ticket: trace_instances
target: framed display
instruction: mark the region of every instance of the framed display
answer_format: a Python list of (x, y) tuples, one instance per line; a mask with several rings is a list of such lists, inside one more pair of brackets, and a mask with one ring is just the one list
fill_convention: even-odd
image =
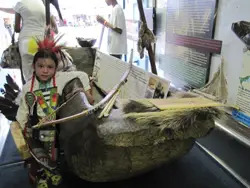
[(208, 0), (204, 1), (196, 0), (167, 0), (166, 37), (165, 55), (163, 56), (164, 70), (168, 76), (166, 77), (169, 79), (178, 87), (199, 88), (205, 85), (208, 80), (210, 65), (211, 53), (220, 53), (222, 41), (212, 40), (213, 36), (215, 23), (217, 4), (217, 0)]

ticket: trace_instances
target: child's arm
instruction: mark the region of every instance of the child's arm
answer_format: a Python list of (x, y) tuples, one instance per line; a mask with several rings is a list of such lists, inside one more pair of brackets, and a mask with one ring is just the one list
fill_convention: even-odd
[(91, 105), (94, 104), (94, 99), (91, 93), (90, 81), (88, 75), (84, 72), (79, 71), (75, 72), (79, 75), (76, 75), (79, 77), (84, 87), (85, 93), (89, 102)]
[[(92, 97), (90, 83), (88, 75), (85, 72), (81, 71), (72, 71), (70, 72), (57, 72), (58, 78), (57, 82), (62, 84), (62, 90), (63, 88), (67, 82), (75, 78), (79, 78), (83, 85), (86, 96), (90, 104), (93, 104), (94, 102), (93, 95)], [(59, 91), (59, 95), (61, 92), (62, 91)]]
[(93, 105), (94, 103), (94, 99), (91, 93), (91, 92), (90, 88), (89, 90), (85, 91), (86, 96), (90, 104)]

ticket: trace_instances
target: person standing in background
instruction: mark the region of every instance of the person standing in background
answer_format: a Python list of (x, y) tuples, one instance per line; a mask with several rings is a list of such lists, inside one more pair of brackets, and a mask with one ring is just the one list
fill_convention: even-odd
[(34, 37), (40, 39), (44, 37), (46, 25), (45, 11), (45, 7), (42, 0), (20, 0), (15, 6), (14, 8), (15, 12), (15, 32), (20, 33), (19, 36), (18, 43), (19, 41), (19, 51), (21, 56), (23, 73), (26, 81), (30, 79), (32, 77), (33, 71), (32, 69), (33, 55), (28, 52), (28, 45), (30, 38)]
[(125, 18), (123, 10), (116, 0), (105, 0), (108, 6), (112, 5), (112, 12), (109, 23), (108, 21), (107, 21), (102, 17), (98, 15), (96, 18), (98, 22), (109, 28), (108, 37), (108, 53), (113, 56), (117, 58), (121, 59), (122, 55), (126, 55), (127, 53), (127, 35)]

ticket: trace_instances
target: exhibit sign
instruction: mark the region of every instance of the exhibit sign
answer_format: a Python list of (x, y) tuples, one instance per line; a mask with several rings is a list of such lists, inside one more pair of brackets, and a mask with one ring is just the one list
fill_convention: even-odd
[(236, 104), (239, 109), (240, 110), (234, 110), (233, 113), (233, 117), (237, 120), (246, 125), (249, 127), (250, 127), (250, 49), (243, 54), (243, 65), (241, 73), (239, 79), (240, 85), (239, 83), (238, 90)]
[[(125, 99), (156, 98), (166, 98), (170, 85), (170, 81), (169, 81), (133, 65), (132, 69), (128, 77), (126, 84), (122, 88), (120, 95), (121, 98)], [(129, 68), (129, 63), (121, 60), (112, 56), (105, 54), (97, 50), (96, 54), (95, 65), (94, 64), (93, 76), (97, 85), (102, 87), (100, 88), (108, 93), (119, 81), (122, 76)]]

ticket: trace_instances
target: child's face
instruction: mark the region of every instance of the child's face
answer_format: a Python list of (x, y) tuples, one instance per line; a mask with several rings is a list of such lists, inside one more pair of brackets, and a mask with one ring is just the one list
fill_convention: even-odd
[(34, 68), (36, 75), (40, 80), (41, 81), (47, 81), (55, 74), (56, 70), (56, 65), (54, 61), (50, 58), (38, 58), (34, 66)]

